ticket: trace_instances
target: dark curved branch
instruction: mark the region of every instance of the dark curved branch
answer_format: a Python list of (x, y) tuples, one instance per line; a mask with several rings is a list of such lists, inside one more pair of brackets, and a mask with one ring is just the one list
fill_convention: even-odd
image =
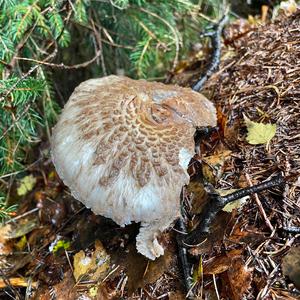
[(280, 175), (279, 176), (259, 184), (237, 191), (225, 196), (220, 196), (210, 184), (208, 187), (209, 200), (206, 204), (200, 217), (201, 221), (193, 231), (184, 239), (183, 243), (187, 246), (193, 246), (199, 244), (201, 238), (208, 235), (210, 226), (214, 219), (216, 215), (225, 205), (243, 197), (269, 189), (273, 187), (282, 185), (287, 180)]
[(199, 92), (207, 80), (215, 71), (218, 67), (220, 63), (221, 49), (222, 45), (221, 40), (222, 32), (226, 23), (228, 22), (228, 12), (226, 12), (219, 22), (214, 26), (213, 25), (214, 32), (211, 33), (207, 36), (210, 36), (212, 41), (213, 54), (212, 55), (211, 61), (206, 72), (205, 73), (197, 82), (192, 88), (195, 91)]
[(291, 227), (284, 227), (282, 228), (285, 232), (290, 233), (296, 234), (300, 234), (300, 227), (297, 227), (293, 226)]
[(178, 231), (176, 234), (176, 238), (178, 250), (178, 256), (180, 261), (180, 265), (182, 270), (184, 285), (186, 294), (187, 294), (186, 298), (189, 299), (194, 299), (193, 294), (191, 288), (192, 290), (193, 285), (191, 273), (191, 265), (188, 260), (188, 254), (187, 250), (184, 246), (183, 241), (182, 243), (183, 234), (187, 232), (183, 216), (181, 216), (177, 221), (175, 227)]

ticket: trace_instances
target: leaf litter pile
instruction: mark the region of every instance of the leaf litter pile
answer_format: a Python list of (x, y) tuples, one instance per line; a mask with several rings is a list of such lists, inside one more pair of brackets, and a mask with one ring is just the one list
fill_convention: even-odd
[[(183, 191), (183, 199), (189, 220), (187, 224), (189, 231), (198, 222), (197, 216), (208, 199), (202, 185), (196, 179), (195, 173), (201, 172), (207, 181), (211, 182), (221, 195), (270, 179), (281, 173), (286, 179), (285, 185), (237, 201), (219, 213), (210, 228), (210, 235), (199, 245), (188, 248), (188, 259), (191, 264), (192, 283), (189, 297), (200, 299), (299, 299), (300, 295), (300, 209), (300, 12), (291, 16), (280, 18), (273, 23), (249, 28), (242, 34), (225, 39), (227, 46), (218, 72), (211, 77), (203, 91), (218, 107), (219, 130), (201, 142), (201, 159), (197, 155), (190, 166), (191, 182)], [(11, 189), (11, 200), (19, 203), (19, 208), (15, 217), (0, 227), (0, 299), (185, 299), (182, 270), (179, 265), (175, 231), (171, 230), (163, 234), (161, 238), (167, 254), (151, 263), (135, 251), (134, 239), (138, 229), (136, 223), (121, 229), (110, 220), (95, 215), (72, 198), (55, 173), (47, 152), (43, 150), (40, 154), (41, 158)]]

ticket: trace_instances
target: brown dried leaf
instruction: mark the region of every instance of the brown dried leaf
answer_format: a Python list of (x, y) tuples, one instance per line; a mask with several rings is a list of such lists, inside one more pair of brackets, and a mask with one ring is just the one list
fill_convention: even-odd
[[(11, 230), (11, 226), (12, 225), (8, 224), (4, 226), (0, 226), (0, 255), (7, 255), (12, 253), (13, 246), (11, 242), (9, 242), (9, 233)], [(0, 265), (1, 267), (1, 263)]]
[(257, 244), (264, 240), (265, 238), (264, 234), (259, 232), (258, 229), (252, 226), (248, 226), (245, 228), (243, 228), (243, 224), (240, 225), (242, 226), (236, 226), (231, 234), (228, 238), (229, 243), (230, 242), (239, 243), (244, 243), (250, 245)]
[(282, 263), (282, 267), (283, 273), (286, 277), (287, 275), (299, 290), (300, 288), (300, 248), (299, 246), (297, 247), (292, 247), (289, 251), (283, 258)]
[(185, 294), (184, 294), (180, 291), (173, 291), (175, 292), (170, 292), (169, 297), (169, 299), (176, 300), (185, 300), (186, 298)]
[(46, 247), (50, 242), (55, 240), (56, 236), (55, 232), (52, 232), (52, 229), (50, 225), (46, 226), (41, 226), (33, 230), (30, 234), (28, 238), (28, 244), (29, 244), (31, 248), (40, 247)]
[(128, 291), (129, 295), (136, 291), (138, 288), (142, 288), (148, 284), (150, 284), (154, 282), (162, 276), (170, 267), (173, 261), (176, 257), (172, 249), (168, 248), (164, 255), (158, 258), (154, 261), (149, 261), (143, 256), (136, 252), (136, 249), (132, 247), (127, 258), (127, 266), (126, 266), (128, 278)]
[(237, 250), (232, 250), (228, 252), (223, 255), (214, 257), (210, 260), (205, 263), (203, 267), (203, 273), (206, 274), (214, 274), (214, 275), (222, 273), (226, 271), (230, 268), (232, 267), (232, 262), (234, 259), (241, 258), (241, 255), (243, 250), (239, 249), (235, 249)]
[(143, 288), (146, 285), (154, 282), (163, 275), (165, 271), (169, 268), (172, 261), (173, 256), (170, 252), (166, 252), (165, 254), (154, 261), (150, 261), (145, 259), (147, 263), (140, 264), (137, 260), (135, 264), (131, 265), (127, 272), (128, 276), (128, 289), (129, 295), (135, 291), (139, 288)]
[(207, 180), (213, 184), (221, 177), (223, 173), (223, 169), (225, 161), (230, 158), (231, 152), (230, 150), (225, 150), (222, 152), (211, 156), (203, 157), (203, 165), (202, 167), (203, 175)]
[(236, 144), (238, 140), (238, 135), (239, 123), (240, 122), (236, 121), (230, 126), (226, 126), (224, 133), (224, 137), (226, 141), (227, 144), (232, 146)]
[(217, 122), (219, 130), (220, 135), (223, 137), (225, 136), (225, 133), (227, 129), (227, 117), (222, 111), (222, 110), (221, 106), (217, 106)]
[(6, 271), (6, 276), (14, 276), (16, 272), (20, 269), (21, 269), (28, 264), (33, 261), (34, 254), (26, 254), (20, 255), (18, 254), (14, 255), (14, 254), (6, 257), (2, 260), (0, 260), (0, 268), (2, 268), (1, 263), (5, 263), (7, 265), (12, 266), (7, 270)]
[(228, 224), (233, 214), (221, 211), (217, 215), (210, 228), (210, 230), (209, 234), (204, 241), (195, 247), (191, 248), (190, 253), (193, 255), (201, 255), (201, 254), (210, 252), (214, 247), (219, 247), (223, 241), (223, 238)]
[(74, 288), (75, 284), (75, 282), (71, 271), (67, 271), (69, 272), (64, 273), (62, 281), (52, 287), (53, 286), (45, 286), (39, 287), (33, 299), (40, 300), (56, 299), (61, 300), (70, 300), (77, 299), (78, 295), (76, 291), (76, 288)]
[(65, 220), (66, 218), (67, 210), (66, 203), (63, 198), (59, 198), (55, 200), (57, 201), (53, 201), (49, 198), (44, 200), (39, 203), (40, 209), (41, 207), (40, 213), (41, 217), (40, 218), (42, 223), (49, 223), (55, 226), (60, 227)]
[(228, 269), (227, 274), (230, 286), (233, 296), (233, 300), (238, 300), (243, 299), (243, 295), (247, 292), (251, 285), (252, 279), (253, 273), (252, 275), (252, 270), (247, 268), (244, 263), (241, 257), (236, 257), (232, 259), (232, 267)]
[(222, 256), (215, 257), (211, 260), (205, 264), (204, 263), (203, 270), (203, 274), (214, 274), (214, 275), (222, 273), (228, 270), (231, 266), (231, 261), (232, 259), (226, 255), (222, 255)]
[(68, 272), (64, 274), (64, 278), (61, 282), (57, 284), (53, 287), (53, 291), (55, 292), (56, 298), (57, 299), (62, 299), (67, 300), (76, 299), (76, 289), (74, 289), (75, 282), (73, 277), (71, 271), (68, 271)]
[(197, 181), (190, 181), (186, 189), (190, 196), (192, 206), (191, 213), (196, 214), (202, 213), (201, 212), (204, 206), (207, 202), (208, 198), (207, 196), (207, 192), (205, 191), (204, 186), (203, 184)]

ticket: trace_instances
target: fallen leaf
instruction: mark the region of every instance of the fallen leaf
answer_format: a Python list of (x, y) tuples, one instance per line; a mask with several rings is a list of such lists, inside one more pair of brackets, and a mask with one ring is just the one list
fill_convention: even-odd
[(166, 251), (165, 254), (154, 261), (150, 261), (145, 259), (145, 263), (139, 264), (137, 260), (135, 265), (132, 260), (131, 264), (128, 267), (127, 273), (128, 275), (128, 289), (129, 295), (136, 291), (138, 288), (142, 288), (146, 285), (154, 282), (158, 279), (167, 271), (171, 264), (173, 255), (172, 256), (170, 252)]
[(268, 144), (275, 135), (276, 131), (276, 124), (266, 124), (254, 122), (252, 121), (244, 115), (244, 119), (248, 132), (246, 139), (248, 143), (253, 145), (262, 144)]
[[(233, 20), (225, 27), (224, 32), (224, 42), (226, 45), (231, 44), (236, 46), (236, 48), (239, 48), (240, 44), (240, 37), (243, 36), (253, 29), (256, 26), (254, 26), (248, 22), (248, 20), (241, 18), (237, 18), (239, 19)], [(230, 52), (231, 53), (231, 57), (235, 55), (236, 51), (235, 52), (233, 48)], [(229, 100), (230, 105), (231, 103), (235, 101), (233, 96), (233, 98)], [(227, 53), (223, 55), (225, 56)]]
[(216, 216), (212, 223), (209, 230), (209, 234), (205, 237), (205, 239), (196, 246), (192, 248), (189, 250), (192, 255), (196, 255), (197, 256), (205, 253), (209, 253), (214, 247), (218, 248), (222, 244), (225, 233), (229, 222), (232, 217), (232, 215), (233, 214), (222, 211), (220, 211)]
[(293, 14), (297, 11), (299, 7), (296, 2), (295, 0), (289, 0), (287, 1), (281, 1), (280, 4), (279, 8), (284, 11), (284, 13), (288, 16), (292, 15)]
[[(17, 271), (25, 266), (34, 260), (33, 255), (34, 254), (29, 254), (17, 253), (15, 254), (9, 255), (4, 258), (6, 259), (0, 259), (0, 268), (1, 270), (5, 270), (5, 275), (8, 276), (15, 276)], [(11, 266), (8, 269), (7, 268), (6, 270), (7, 266)]]
[(73, 264), (74, 268), (74, 272), (73, 272), (76, 282), (77, 282), (84, 278), (88, 280), (92, 280), (97, 281), (104, 278), (109, 268), (110, 261), (110, 257), (107, 253), (102, 244), (99, 240), (95, 240), (95, 249), (90, 256), (87, 256), (83, 250), (82, 250), (74, 255), (74, 260)]
[[(239, 178), (238, 179), (237, 186), (240, 188), (244, 188), (249, 187), (249, 184), (245, 175), (246, 174), (241, 174)], [(254, 183), (253, 181), (253, 184), (257, 184), (257, 182)]]
[[(150, 261), (143, 256), (137, 252), (134, 245), (130, 245), (128, 256), (126, 259), (126, 266), (128, 278), (128, 292), (130, 296), (134, 292), (139, 288), (143, 288), (145, 285), (150, 284), (158, 280), (165, 272), (169, 270), (172, 263), (176, 258), (175, 251), (175, 247), (173, 250), (173, 245), (168, 245), (167, 249), (165, 249), (165, 255), (161, 256), (154, 261)], [(164, 233), (164, 239), (170, 239), (170, 233)]]
[(195, 282), (199, 282), (203, 277), (203, 263), (202, 256), (200, 256), (198, 267), (197, 269), (196, 267), (193, 273), (193, 281)]
[(51, 200), (51, 196), (50, 199), (46, 199), (42, 201), (39, 204), (40, 209), (41, 207), (40, 214), (40, 218), (42, 223), (50, 223), (56, 227), (60, 227), (63, 223), (64, 222), (66, 217), (67, 211), (66, 203), (62, 197), (58, 197), (55, 201)]
[(230, 150), (225, 150), (220, 153), (211, 156), (203, 157), (203, 165), (202, 167), (203, 175), (209, 182), (213, 184), (222, 176), (223, 172), (223, 168), (226, 160), (230, 158), (231, 152)]
[(16, 245), (14, 245), (17, 250), (20, 251), (24, 250), (27, 245), (27, 239), (25, 234), (17, 243), (14, 244)]
[(268, 282), (267, 280), (269, 280), (263, 276), (262, 277), (260, 273), (258, 273), (254, 272), (253, 276), (253, 280), (252, 283), (255, 290), (259, 291), (264, 289)]
[[(0, 255), (7, 255), (13, 253), (13, 249), (14, 245), (19, 251), (27, 244), (26, 236), (25, 235), (37, 228), (38, 224), (38, 220), (37, 218), (34, 218), (30, 219), (24, 219), (20, 220), (17, 222), (12, 224), (0, 225)], [(22, 239), (16, 243), (13, 240), (18, 238)]]
[(98, 286), (94, 286), (90, 288), (89, 291), (89, 296), (93, 297), (93, 298), (97, 296), (98, 292)]
[(208, 274), (212, 274), (216, 275), (222, 273), (226, 271), (231, 267), (231, 261), (233, 260), (226, 255), (221, 255), (223, 256), (215, 257), (203, 266), (203, 273), (207, 275)]
[(206, 262), (205, 263), (203, 267), (203, 272), (206, 276), (208, 274), (212, 274), (216, 275), (224, 272), (228, 270), (232, 267), (232, 261), (238, 259), (236, 258), (241, 258), (241, 257), (243, 250), (239, 249), (235, 249), (230, 251), (229, 251), (222, 255), (213, 257), (213, 258)]
[(13, 251), (13, 243), (9, 241), (9, 233), (11, 230), (11, 224), (8, 224), (4, 226), (0, 226), (0, 255), (7, 255), (12, 253)]
[(259, 230), (253, 226), (250, 226), (244, 227), (243, 224), (238, 224), (238, 226), (235, 226), (234, 229), (228, 237), (227, 241), (226, 239), (226, 244), (228, 243), (232, 244), (233, 243), (237, 243), (241, 244), (241, 243), (249, 245), (254, 246), (260, 243), (265, 239), (265, 237), (263, 233), (259, 232)]
[(227, 116), (222, 112), (222, 108), (219, 104), (217, 107), (217, 122), (219, 130), (218, 130), (221, 136), (223, 137), (225, 136), (225, 132), (227, 127)]
[(282, 267), (283, 273), (286, 277), (287, 275), (299, 290), (300, 288), (300, 248), (299, 246), (297, 247), (292, 247), (289, 251), (283, 258), (282, 263)]
[(236, 119), (235, 121), (232, 125), (228, 126), (225, 127), (224, 136), (225, 139), (228, 144), (229, 146), (230, 144), (232, 148), (238, 141), (238, 137), (239, 123)]
[(32, 175), (28, 175), (21, 179), (20, 182), (19, 187), (17, 189), (17, 193), (19, 196), (23, 196), (25, 195), (32, 190), (35, 185), (37, 181), (35, 177)]
[(30, 219), (23, 219), (11, 226), (8, 236), (9, 239), (12, 239), (22, 237), (32, 231), (39, 226), (39, 221), (37, 217), (34, 217)]
[[(67, 272), (63, 274), (63, 279), (58, 283), (53, 286), (49, 285), (40, 285), (36, 293), (34, 299), (45, 300), (54, 299), (52, 298), (59, 300), (68, 300), (79, 299), (79, 295), (76, 290), (75, 285), (74, 279), (71, 271), (67, 271)], [(54, 295), (55, 297), (52, 296)]]
[(177, 300), (186, 300), (186, 295), (182, 293), (183, 292), (176, 290), (178, 291), (173, 291), (169, 293), (169, 295), (168, 299)]
[(51, 231), (52, 229), (50, 226), (50, 225), (46, 226), (40, 226), (32, 231), (28, 237), (28, 244), (29, 244), (31, 248), (39, 247), (43, 248), (47, 246), (51, 241), (55, 240), (56, 233)]
[(35, 261), (31, 262), (30, 268), (31, 270), (35, 270), (38, 265), (43, 264), (43, 269), (42, 271), (38, 273), (38, 276), (39, 282), (43, 282), (45, 284), (49, 286), (53, 286), (59, 283), (63, 278), (64, 270), (66, 267), (67, 262), (68, 264), (68, 260), (66, 255), (54, 255), (50, 253), (46, 257), (37, 252), (35, 254)]
[(231, 291), (233, 295), (233, 300), (238, 300), (243, 299), (243, 295), (247, 292), (251, 285), (252, 279), (252, 272), (253, 270), (246, 267), (241, 257), (236, 257), (232, 259), (231, 263), (231, 267), (227, 270), (227, 274)]
[(198, 181), (190, 181), (186, 189), (188, 193), (191, 200), (191, 207), (192, 205), (191, 212), (193, 214), (198, 214), (202, 211), (204, 206), (207, 202), (208, 200), (208, 196), (203, 184)]

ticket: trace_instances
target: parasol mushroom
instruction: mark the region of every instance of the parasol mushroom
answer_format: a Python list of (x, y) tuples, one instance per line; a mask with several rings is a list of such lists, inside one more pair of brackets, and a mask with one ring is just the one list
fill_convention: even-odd
[(136, 240), (137, 250), (148, 258), (153, 260), (164, 253), (164, 249), (158, 242), (157, 238), (161, 232), (168, 228), (179, 215), (180, 209), (180, 195), (182, 186), (188, 183), (189, 179), (187, 168), (190, 160), (194, 154), (194, 135), (196, 127), (216, 126), (216, 114), (214, 105), (202, 95), (187, 88), (111, 75), (106, 77), (85, 81), (76, 88), (65, 106), (58, 122), (54, 128), (51, 142), (53, 162), (60, 177), (70, 189), (74, 197), (83, 203), (95, 213), (110, 218), (122, 226), (135, 222), (141, 222), (141, 228)]

